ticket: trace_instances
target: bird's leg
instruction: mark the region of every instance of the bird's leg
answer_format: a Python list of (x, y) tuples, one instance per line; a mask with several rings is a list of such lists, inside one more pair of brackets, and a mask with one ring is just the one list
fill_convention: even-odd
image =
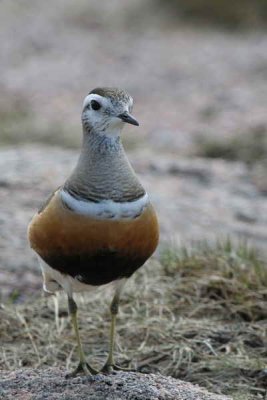
[(111, 318), (110, 337), (109, 348), (109, 352), (107, 360), (104, 367), (103, 368), (103, 372), (105, 369), (108, 373), (110, 371), (109, 370), (113, 368), (114, 364), (114, 360), (113, 355), (114, 351), (115, 339), (116, 321), (117, 313), (118, 315), (119, 301), (119, 295), (116, 291), (110, 307)]
[(81, 372), (85, 374), (86, 375), (94, 375), (98, 373), (98, 372), (91, 367), (87, 362), (85, 356), (82, 346), (80, 338), (77, 320), (77, 306), (73, 298), (68, 296), (68, 304), (69, 312), (74, 330), (78, 346), (79, 362), (77, 368), (66, 376), (67, 378), (76, 376), (77, 374)]
[(119, 306), (120, 295), (123, 287), (125, 283), (124, 281), (121, 281), (117, 287), (115, 294), (111, 303), (110, 309), (111, 317), (110, 337), (109, 350), (108, 357), (105, 364), (101, 370), (101, 372), (106, 372), (108, 373), (114, 371), (112, 370), (117, 370), (130, 371), (130, 369), (120, 367), (114, 364), (114, 359), (113, 355), (114, 351), (115, 340), (116, 320), (118, 312)]

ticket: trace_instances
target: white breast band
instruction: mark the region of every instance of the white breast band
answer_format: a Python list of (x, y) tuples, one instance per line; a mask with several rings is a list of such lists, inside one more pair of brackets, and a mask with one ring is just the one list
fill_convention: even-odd
[(85, 200), (79, 200), (74, 197), (69, 193), (62, 189), (60, 192), (61, 199), (66, 206), (74, 212), (80, 214), (84, 215), (91, 216), (98, 219), (130, 219), (135, 218), (140, 215), (148, 204), (149, 200), (147, 193), (143, 196), (137, 200), (130, 202), (125, 202), (121, 203), (110, 200), (104, 200), (98, 203), (93, 202)]

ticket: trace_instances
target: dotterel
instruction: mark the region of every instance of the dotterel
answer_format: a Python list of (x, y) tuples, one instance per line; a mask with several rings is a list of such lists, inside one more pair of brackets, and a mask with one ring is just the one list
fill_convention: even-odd
[(28, 234), (30, 245), (39, 256), (44, 282), (44, 291), (53, 292), (62, 289), (67, 293), (69, 310), (78, 344), (79, 358), (79, 365), (71, 375), (83, 372), (87, 374), (97, 372), (87, 363), (81, 344), (77, 321), (77, 306), (73, 298), (73, 292), (86, 291), (115, 281), (115, 294), (111, 304), (111, 325), (109, 354), (102, 371), (109, 371), (117, 368), (113, 361), (113, 352), (115, 341), (115, 324), (121, 291), (126, 280), (152, 255), (158, 244), (159, 232), (157, 217), (145, 190), (139, 181), (125, 154), (120, 135), (124, 123), (139, 125), (137, 121), (131, 114), (133, 103), (131, 96), (123, 90), (111, 88), (96, 88), (87, 95), (84, 101), (82, 110), (83, 142), (81, 153), (77, 165), (65, 183), (53, 193), (34, 217), (29, 225)]

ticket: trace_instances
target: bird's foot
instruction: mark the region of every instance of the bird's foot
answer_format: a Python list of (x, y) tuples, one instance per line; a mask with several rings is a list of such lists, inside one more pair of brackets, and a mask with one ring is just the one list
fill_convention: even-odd
[(76, 376), (81, 373), (85, 375), (94, 375), (98, 374), (98, 371), (93, 368), (86, 362), (80, 362), (75, 370), (71, 372), (66, 375), (66, 378), (71, 378)]
[(114, 371), (134, 372), (136, 372), (136, 370), (134, 369), (121, 367), (115, 364), (111, 364), (107, 363), (102, 367), (103, 368), (99, 371), (106, 374), (112, 373)]

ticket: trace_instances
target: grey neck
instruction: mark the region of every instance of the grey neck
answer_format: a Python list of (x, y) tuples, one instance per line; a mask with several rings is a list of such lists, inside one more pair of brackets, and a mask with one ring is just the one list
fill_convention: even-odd
[(139, 182), (127, 158), (119, 136), (115, 136), (97, 133), (90, 131), (90, 133), (85, 131), (84, 133), (82, 150), (76, 167), (68, 180), (65, 182), (64, 189), (77, 199), (87, 200), (95, 202), (99, 202), (102, 200), (112, 200), (116, 202), (126, 202), (133, 201), (143, 196), (145, 192), (142, 186)]

